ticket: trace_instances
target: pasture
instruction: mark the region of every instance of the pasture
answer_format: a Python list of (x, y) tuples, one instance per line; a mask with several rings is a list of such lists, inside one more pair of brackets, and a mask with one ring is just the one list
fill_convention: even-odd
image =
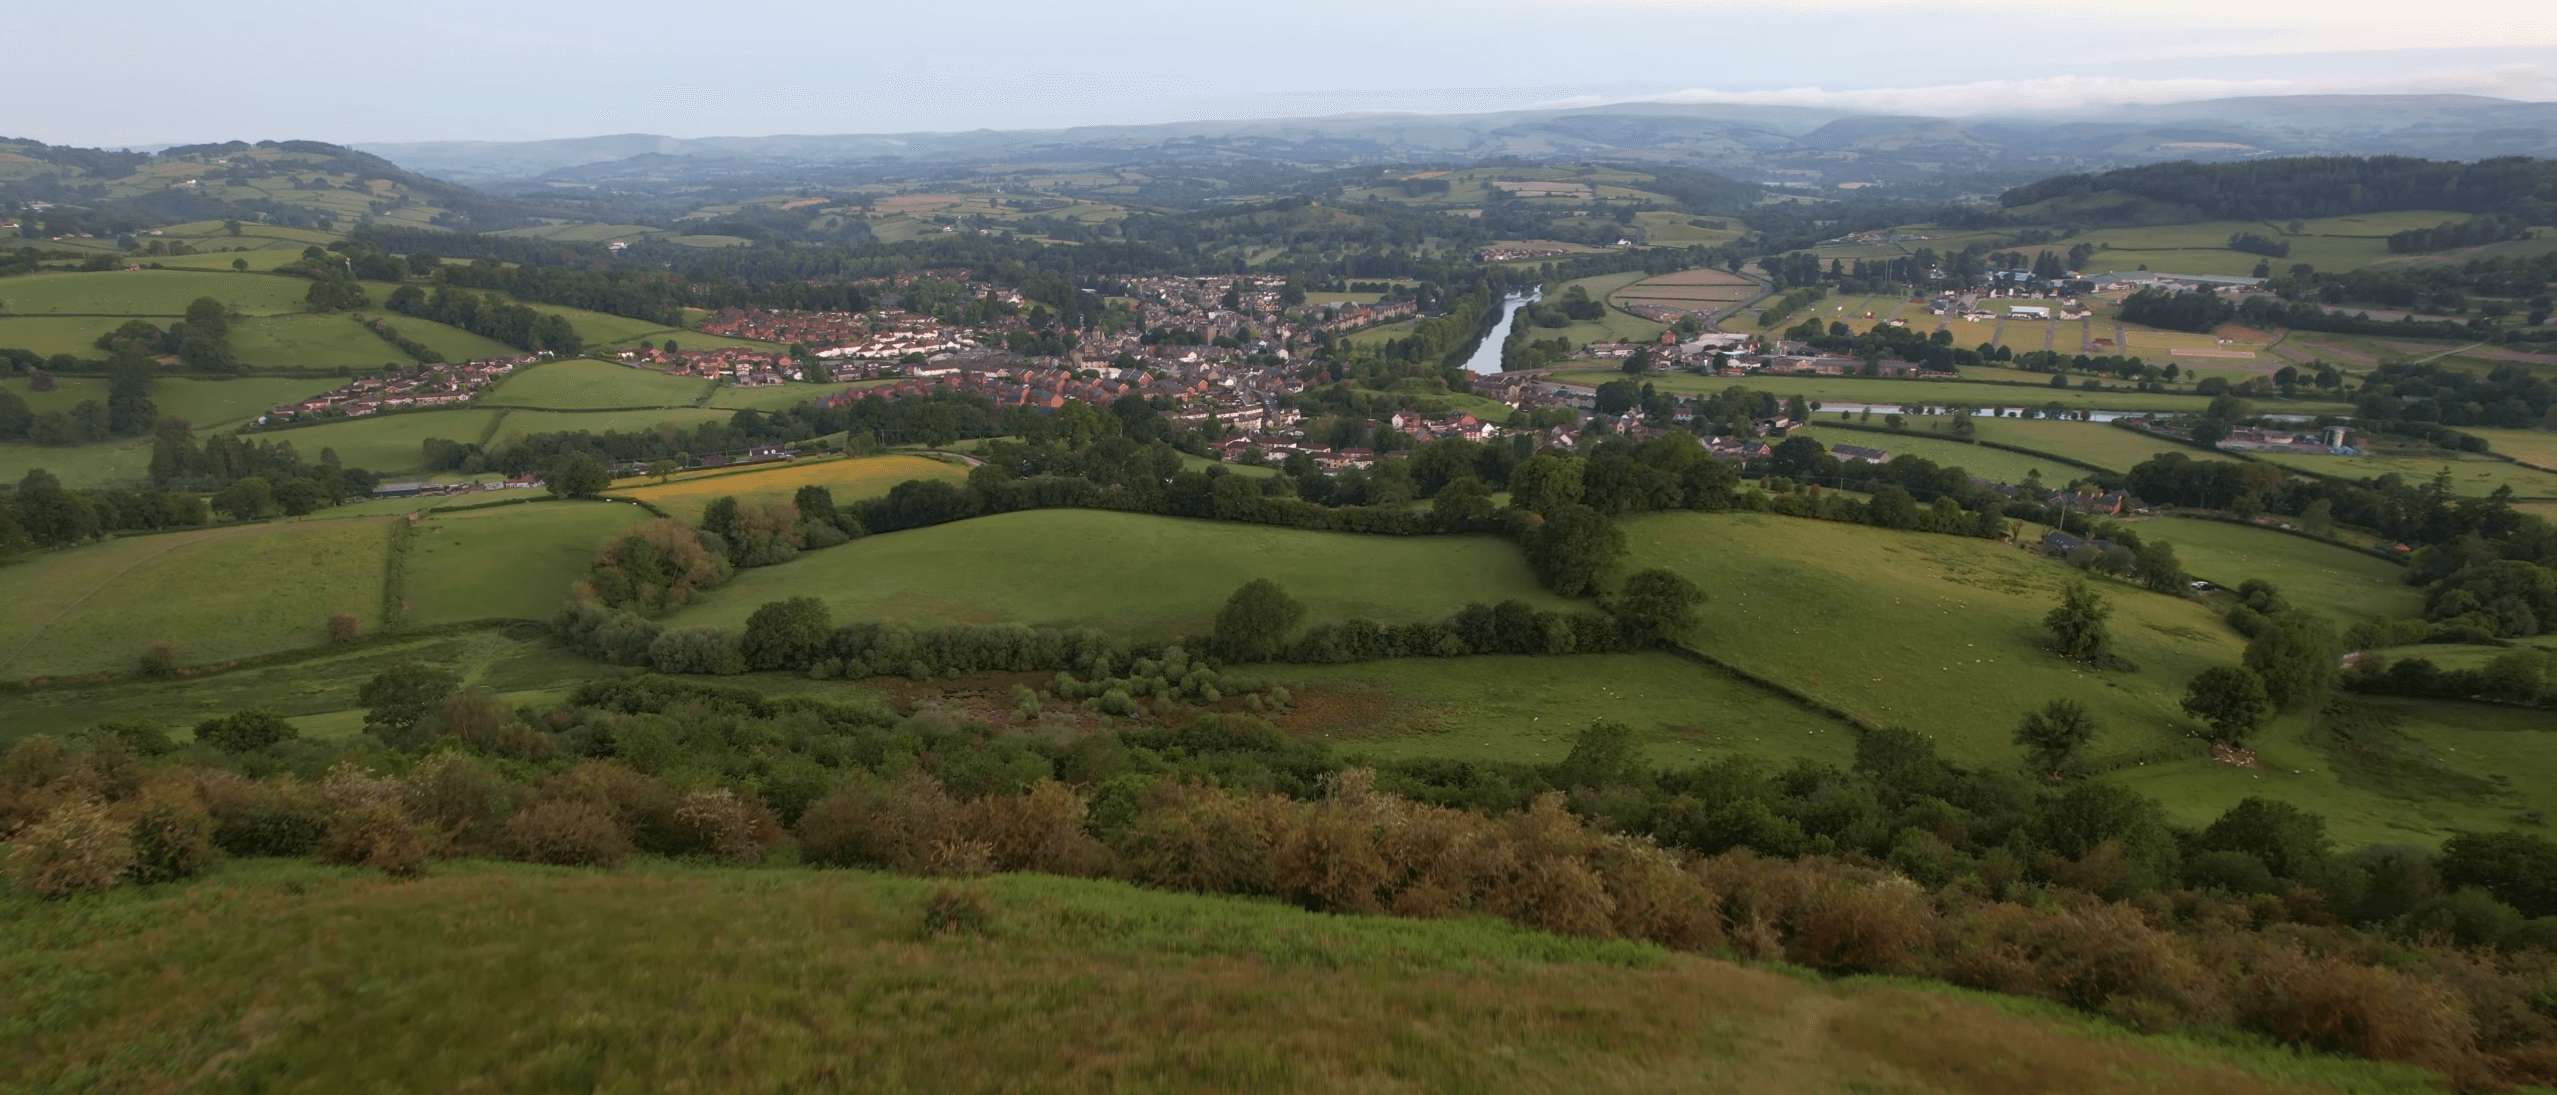
[(2185, 681), (2206, 666), (2236, 662), (2243, 644), (2205, 604), (2116, 583), (2097, 585), (2115, 609), (2111, 628), (2119, 651), (2142, 668), (2136, 673), (2093, 672), (2049, 652), (2042, 620), (2076, 571), (2006, 543), (1768, 516), (1677, 514), (1628, 519), (1629, 569), (1664, 565), (1694, 580), (1711, 595), (1689, 645), (1742, 669), (1778, 681), (1877, 724), (1900, 724), (1933, 735), (1946, 756), (1971, 764), (2012, 768), (2019, 757), (2008, 737), (2025, 710), (2062, 696), (2086, 702), (2105, 724), (2089, 753), (2106, 756), (2172, 745), (2193, 725), (2176, 707)]
[(499, 408), (496, 413), (503, 416), (490, 436), (494, 442), (502, 443), (538, 434), (585, 431), (596, 433), (653, 431), (668, 425), (687, 430), (706, 421), (727, 421), (735, 412), (704, 408), (662, 408), (627, 411), (575, 411)]
[[(276, 368), (375, 370), (385, 365), (410, 366), (414, 361), (394, 345), (344, 314), (296, 314), (246, 319), (234, 325), (230, 342), (241, 360), (253, 366)], [(451, 361), (510, 356), (520, 352), (497, 342), (447, 326), (393, 313), (384, 316), (400, 334), (429, 346)]]
[(1576, 735), (1597, 717), (1627, 723), (1643, 734), (1649, 760), (1662, 767), (1684, 767), (1739, 752), (1785, 762), (1800, 758), (1845, 766), (1853, 761), (1852, 728), (1712, 668), (1663, 652), (1552, 657), (1508, 656), (1397, 660), (1337, 666), (1282, 666), (1267, 670), (1293, 693), (1294, 707), (1275, 721), (1291, 733), (1330, 745), (1347, 757), (1386, 760), (1441, 758), (1549, 765), (1566, 756)]
[(2488, 441), (2491, 451), (2540, 468), (2557, 469), (2557, 430), (2494, 429), (2460, 426), (2460, 432), (2476, 435)]
[(2557, 498), (2557, 471), (2549, 471), (2483, 456), (2439, 450), (2383, 452), (2352, 457), (2276, 452), (2253, 453), (2262, 461), (2286, 468), (2355, 480), (2393, 474), (2416, 486), (2430, 481), (2439, 473), (2447, 469), (2455, 494), (2482, 497), (2509, 484), (2517, 495), (2527, 498)]
[(897, 620), (920, 626), (994, 622), (1093, 627), (1136, 638), (1166, 639), (1209, 632), (1214, 615), (1236, 588), (1255, 578), (1270, 578), (1307, 606), (1307, 624), (1358, 617), (1393, 623), (1441, 618), (1472, 601), (1524, 600), (1543, 609), (1574, 606), (1539, 589), (1516, 546), (1490, 536), (1409, 538), (1353, 535), (1087, 510), (1040, 510), (1011, 513), (871, 537), (805, 555), (792, 563), (748, 570), (704, 601), (671, 617), (670, 626), (738, 626), (764, 602), (808, 593), (826, 601), (838, 620)]
[[(2205, 450), (2102, 423), (2057, 419), (1999, 418), (1975, 418), (1976, 436), (1982, 440), (2014, 445), (2068, 457), (2102, 468), (2123, 472), (2156, 456), (2172, 451), (2196, 460), (2232, 460), (2236, 458), (2211, 450)], [(2054, 469), (2045, 468), (2046, 481), (2054, 474)]]
[(316, 461), (323, 448), (335, 449), (343, 466), (363, 468), (385, 474), (413, 471), (424, 465), (423, 441), (432, 437), (473, 444), (482, 440), (504, 411), (472, 407), (377, 415), (251, 434), (254, 440), (289, 444), (306, 460)]
[(2407, 569), (2366, 554), (2276, 531), (2202, 519), (2167, 517), (2137, 521), (2135, 528), (2144, 539), (2165, 539), (2173, 544), (2180, 562), (2195, 576), (2232, 589), (2251, 577), (2273, 582), (2292, 605), (2325, 614), (2340, 627), (2380, 616), (2397, 617), (2422, 615), (2421, 592), (2405, 583)]
[(54, 475), (67, 488), (85, 488), (146, 478), (153, 449), (150, 438), (119, 438), (108, 441), (72, 446), (42, 446), (15, 442), (0, 444), (0, 481), (14, 486), (31, 469), (43, 469)]
[(0, 617), (0, 680), (125, 671), (155, 643), (168, 642), (183, 666), (324, 643), (330, 613), (353, 613), (367, 633), (379, 625), (389, 534), (380, 520), (230, 526), (117, 539), (33, 558), (0, 570), (0, 601), (13, 607)]
[[(2146, 392), (2115, 386), (2092, 390), (2074, 387), (2065, 389), (1946, 380), (1908, 380), (1864, 377), (1755, 374), (1738, 378), (1672, 373), (1645, 378), (1662, 390), (1684, 395), (1715, 394), (1733, 386), (1772, 392), (1780, 397), (1799, 394), (1812, 401), (1885, 404), (1940, 407), (1957, 403), (1976, 407), (2037, 408), (2056, 402), (2071, 410), (2164, 411), (2198, 411), (2206, 409), (2211, 399), (2192, 394)], [(2344, 405), (2265, 400), (2258, 407), (2268, 413), (2350, 413)], [(1557, 372), (1554, 380), (1594, 385), (1622, 377), (1618, 370), (1585, 368)]]
[(964, 483), (967, 470), (947, 462), (919, 456), (889, 455), (849, 459), (811, 459), (741, 471), (732, 469), (688, 473), (662, 485), (647, 477), (620, 480), (612, 492), (617, 496), (644, 500), (688, 521), (696, 521), (709, 502), (721, 496), (736, 496), (740, 501), (790, 498), (801, 486), (827, 485), (840, 503), (884, 495), (897, 484), (915, 479), (937, 479)]
[[(47, 272), (14, 277), (0, 283), (0, 302), (5, 302), (5, 313), (15, 316), (39, 316), (51, 314), (177, 317), (197, 298), (211, 297), (252, 316), (300, 312), (311, 283), (305, 279), (245, 273), (147, 269), (88, 272)], [(367, 284), (368, 291), (379, 297), (378, 286)]]
[(2084, 471), (2054, 461), (1966, 443), (1920, 432), (1887, 433), (1819, 427), (1819, 416), (1815, 415), (1814, 425), (1793, 430), (1792, 435), (1809, 436), (1824, 446), (1850, 445), (1883, 450), (1895, 457), (1906, 455), (1921, 457), (1942, 466), (1963, 468), (1973, 476), (2011, 484), (2023, 483), (2029, 472), (2038, 470), (2044, 482), (2058, 487), (2081, 475)]
[(653, 518), (644, 508), (624, 503), (544, 500), (491, 508), (424, 514), (407, 555), (405, 625), (421, 627), (487, 618), (548, 619), (566, 597), (570, 585), (589, 571), (601, 546), (621, 532)]
[(854, 387), (884, 382), (833, 382), (822, 384), (786, 383), (774, 386), (740, 388), (723, 384), (713, 389), (705, 406), (727, 410), (750, 409), (765, 411), (782, 410)]
[(1757, 296), (1762, 290), (1758, 283), (1730, 272), (1708, 268), (1699, 268), (1646, 278), (1616, 291), (1611, 300), (1621, 305), (1644, 303), (1668, 307), (1708, 311)]
[[(17, 315), (0, 310), (0, 347), (28, 350), (49, 357), (60, 354), (88, 357), (99, 356), (95, 340), (126, 322), (123, 317), (62, 317)], [(0, 295), (0, 309), (13, 309), (15, 304), (7, 295)]]
[(479, 399), (481, 405), (558, 410), (594, 410), (612, 408), (692, 406), (709, 392), (714, 382), (706, 378), (674, 376), (651, 369), (626, 366), (583, 358), (572, 358), (537, 364), (516, 371)]

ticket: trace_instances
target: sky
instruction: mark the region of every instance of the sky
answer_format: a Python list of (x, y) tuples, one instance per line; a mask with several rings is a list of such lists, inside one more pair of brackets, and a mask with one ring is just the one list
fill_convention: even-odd
[(1999, 113), (2244, 95), (2449, 92), (2557, 101), (2557, 4), (2496, 0), (1898, 0), (1468, 0), (1458, 3), (1293, 0), (1279, 5), (1152, 0), (1064, 4), (1049, 0), (613, 0), (452, 0), (392, 8), (330, 0), (122, 0), (113, 6), (8, 4), (0, 36), (12, 58), (0, 134), (107, 148), (240, 139), (312, 139), (352, 144), (438, 140), (523, 140), (639, 132), (684, 137), (1011, 129), (1396, 111), (1462, 113), (1640, 100), (1789, 104), (1896, 113)]

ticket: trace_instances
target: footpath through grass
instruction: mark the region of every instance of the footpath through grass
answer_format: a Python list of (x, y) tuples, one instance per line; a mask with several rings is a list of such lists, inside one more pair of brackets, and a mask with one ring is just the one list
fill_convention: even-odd
[(55, 903), (0, 897), (0, 1091), (334, 1092), (387, 1089), (546, 1092), (767, 1091), (1488, 1091), (1941, 1092), (1962, 1095), (2253, 1095), (2434, 1090), (2413, 1070), (2142, 1037), (1998, 1000), (1883, 983), (1824, 984), (1636, 945), (1545, 936), (1494, 922), (1316, 916), (1265, 902), (1166, 895), (1111, 883), (1016, 875), (982, 881), (982, 930), (928, 934), (923, 908), (942, 883), (866, 873), (644, 865), (612, 873), (449, 863), (408, 884), (299, 862), (226, 862), (204, 880)]
[(1517, 547), (1497, 537), (1398, 537), (1358, 535), (1101, 511), (1060, 509), (1010, 513), (875, 536), (804, 555), (791, 563), (747, 570), (699, 604), (671, 616), (669, 626), (738, 626), (762, 603), (807, 593), (827, 601), (837, 620), (898, 620), (921, 626), (993, 622), (1095, 627), (1130, 638), (1173, 638), (1210, 631), (1214, 614), (1237, 588), (1255, 578), (1271, 578), (1308, 606), (1307, 623), (1358, 617), (1393, 623), (1441, 618), (1471, 601), (1523, 600), (1542, 608), (1569, 609), (1574, 604), (1540, 590)]

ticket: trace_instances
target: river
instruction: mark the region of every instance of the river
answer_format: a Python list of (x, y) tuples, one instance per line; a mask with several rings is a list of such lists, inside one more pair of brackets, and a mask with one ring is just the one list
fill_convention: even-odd
[(1519, 304), (1539, 299), (1538, 293), (1531, 292), (1527, 294), (1512, 294), (1501, 302), (1502, 315), (1464, 364), (1465, 370), (1477, 374), (1491, 375), (1502, 373), (1502, 348), (1517, 317)]

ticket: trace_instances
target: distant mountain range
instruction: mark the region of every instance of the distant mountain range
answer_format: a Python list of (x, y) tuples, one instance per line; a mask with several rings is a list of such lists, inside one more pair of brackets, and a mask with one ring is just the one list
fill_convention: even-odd
[(1823, 189), (1856, 184), (1892, 188), (1992, 187), (2057, 174), (2173, 160), (2224, 161), (2284, 155), (2390, 154), (2465, 160), (2512, 155), (2557, 156), (2557, 105), (2458, 95), (2336, 96), (2238, 98), (2039, 113), (2023, 102), (2012, 113), (1954, 118), (1879, 115), (1801, 107), (1647, 103), (1465, 115), (1367, 114), (1314, 118), (971, 132), (684, 138), (638, 134), (517, 142), (427, 142), (354, 146), (430, 176), (497, 190), (559, 183), (608, 184), (621, 179), (657, 184), (771, 174), (831, 165), (961, 166), (978, 163), (1100, 163), (1269, 160), (1320, 168), (1379, 163), (1473, 161), (1496, 157), (1665, 163), (1704, 168), (1742, 180)]

